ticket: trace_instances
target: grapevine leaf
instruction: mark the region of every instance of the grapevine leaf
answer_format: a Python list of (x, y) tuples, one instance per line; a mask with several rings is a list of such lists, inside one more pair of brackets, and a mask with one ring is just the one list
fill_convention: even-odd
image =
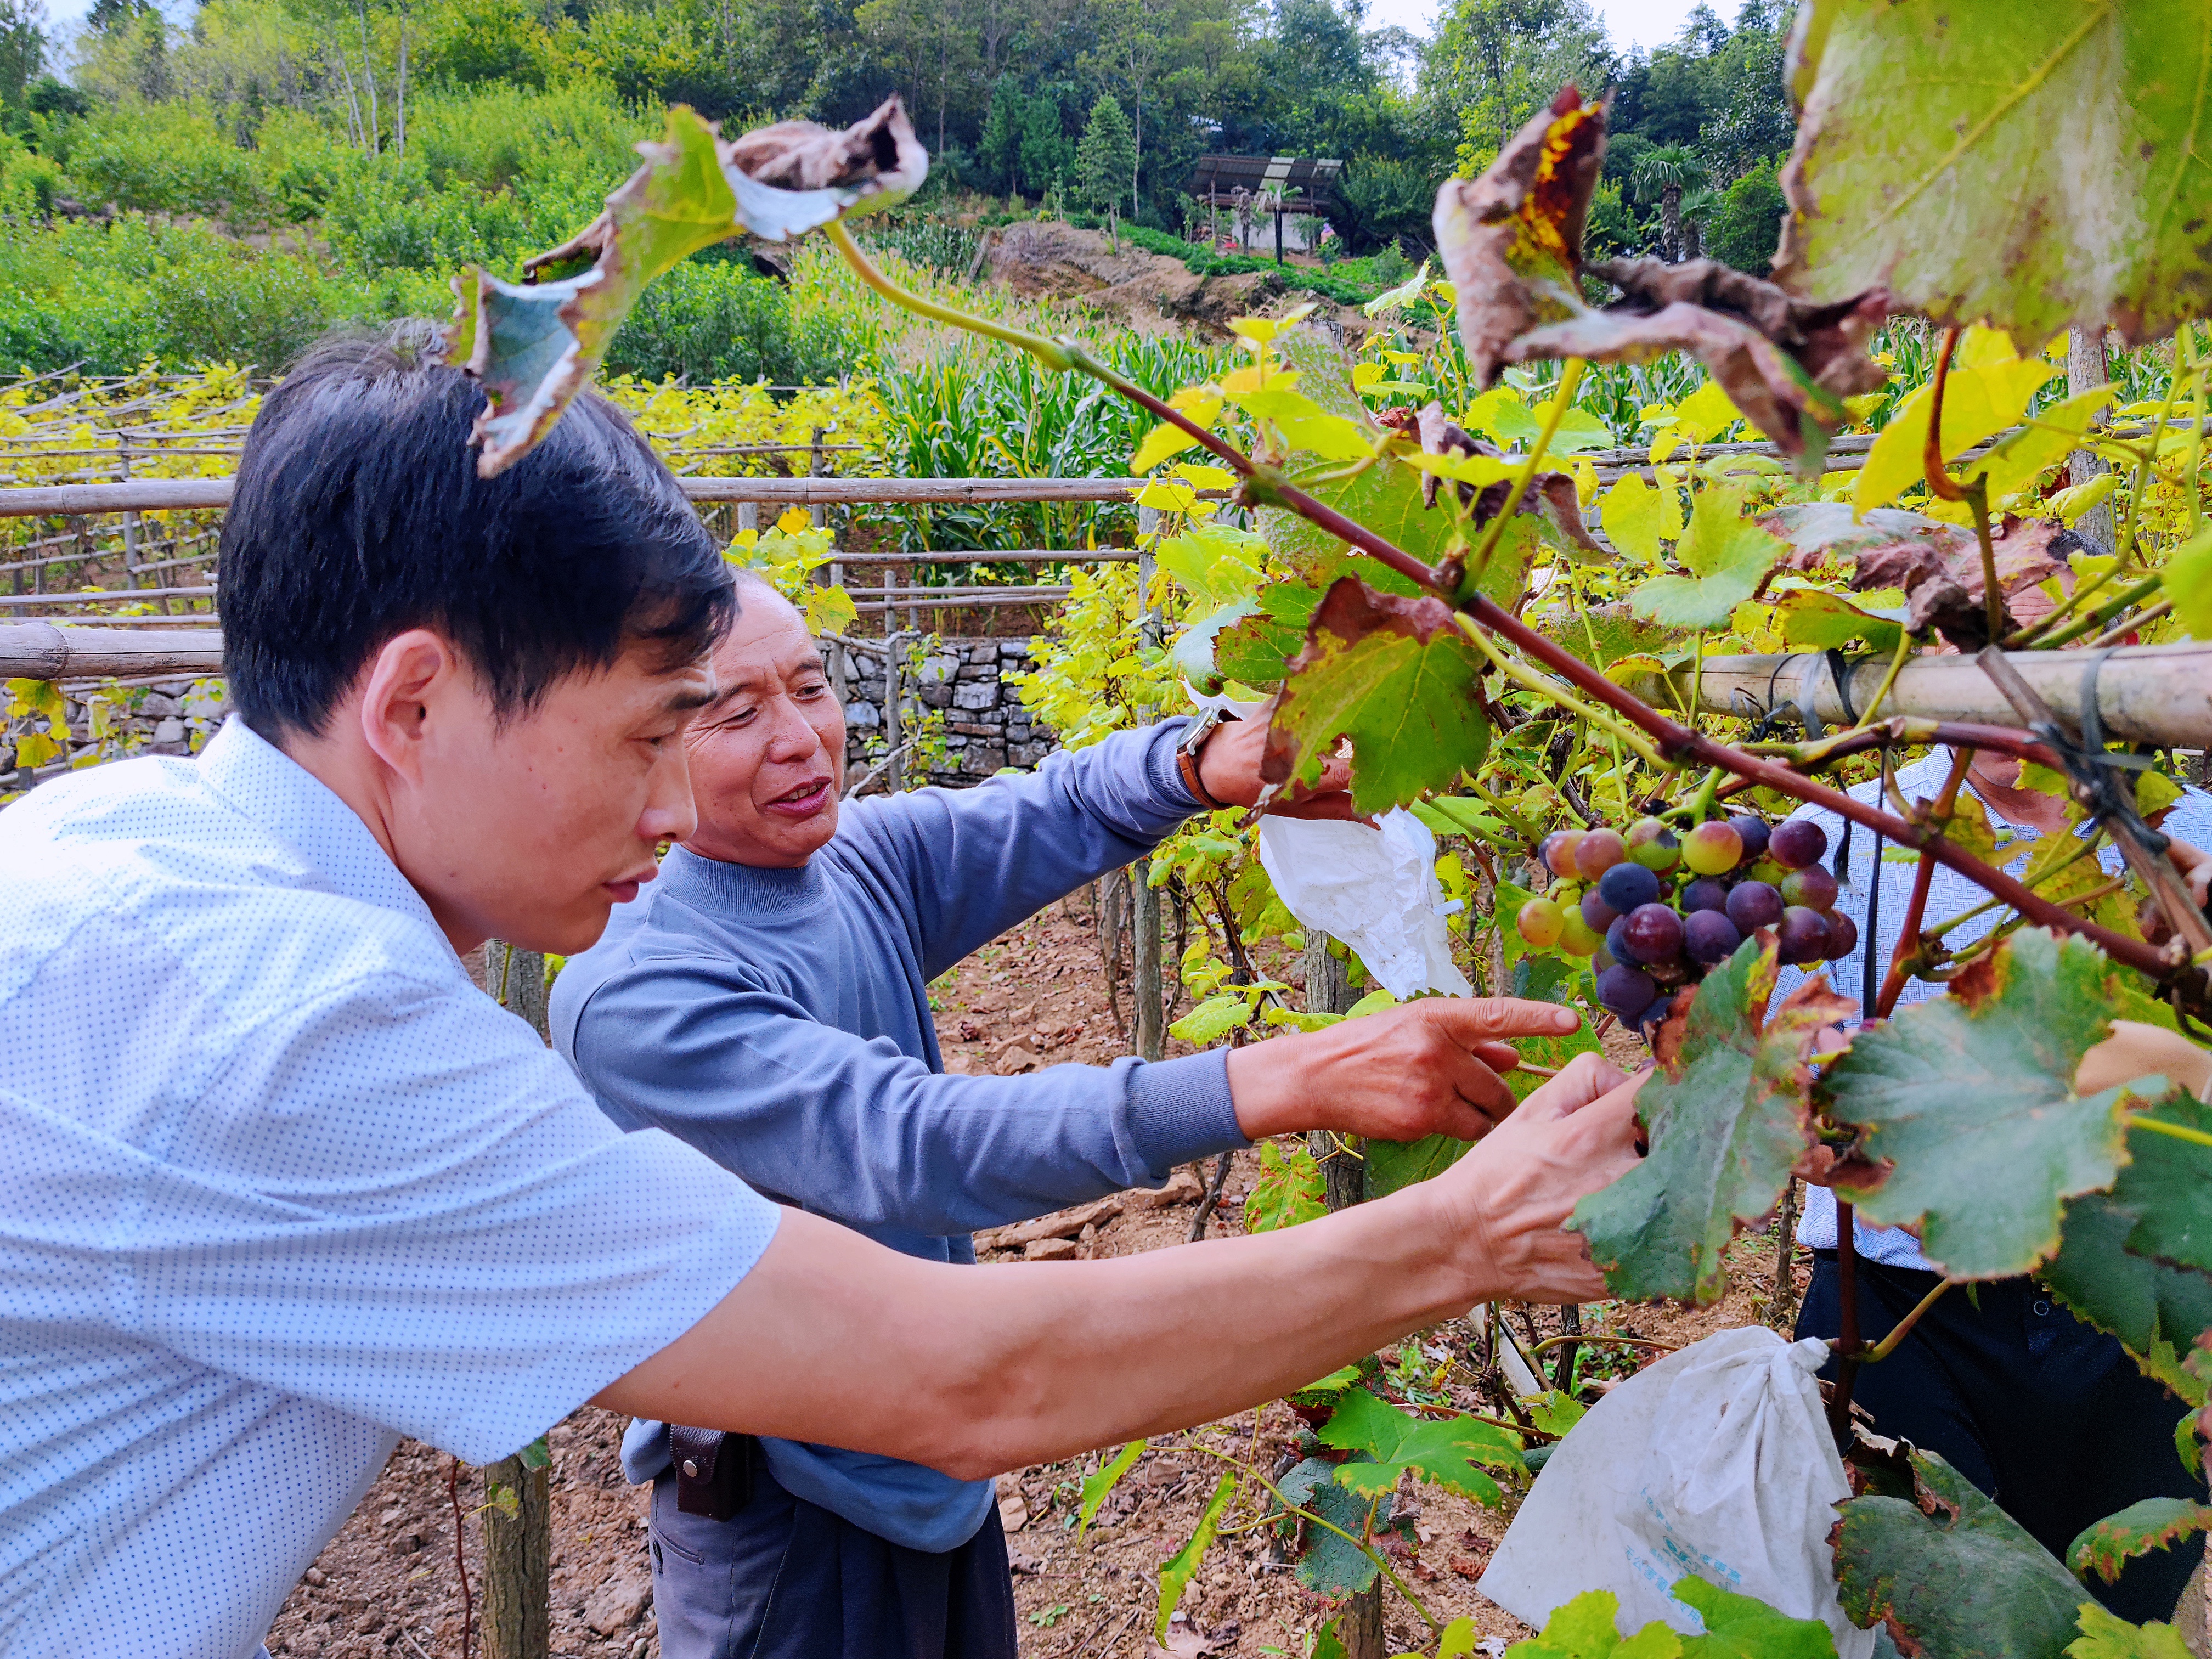
[(1317, 1218), (1326, 1212), (1323, 1181), (1316, 1162), (1305, 1146), (1295, 1146), (1286, 1158), (1276, 1141), (1264, 1139), (1259, 1146), (1259, 1174), (1243, 1208), (1243, 1225), (1248, 1233), (1274, 1231)]
[(1307, 629), (1320, 602), (1320, 591), (1297, 581), (1271, 581), (1259, 589), (1254, 608), (1230, 617), (1212, 637), (1212, 659), (1220, 675), (1255, 687), (1279, 684), (1288, 671), (1290, 661), (1303, 647)]
[(2021, 1527), (1940, 1458), (1916, 1452), (1909, 1455), (1917, 1485), (1914, 1499), (1871, 1495), (1844, 1500), (1831, 1536), (1841, 1607), (1850, 1621), (1864, 1628), (1881, 1621), (1904, 1653), (1940, 1655), (1945, 1659), (2057, 1659), (2075, 1628), (2076, 1608), (2086, 1599), (2079, 1583)]
[[(1311, 1458), (1296, 1468), (1279, 1484), (1284, 1494), (1294, 1503), (1350, 1534), (1350, 1540), (1324, 1527), (1307, 1522), (1304, 1542), (1294, 1574), (1301, 1587), (1332, 1600), (1364, 1591), (1375, 1583), (1380, 1573), (1376, 1562), (1352, 1540), (1365, 1538), (1376, 1502), (1335, 1484), (1334, 1477), (1342, 1466)], [(1293, 1486), (1304, 1475), (1306, 1485)]]
[(1877, 1168), (1871, 1177), (1840, 1177), (1835, 1189), (1875, 1225), (1914, 1227), (1927, 1256), (1954, 1279), (1998, 1278), (2028, 1272), (2058, 1249), (2063, 1200), (2111, 1186), (2124, 1157), (2124, 1110), (2132, 1098), (2124, 1086), (2078, 1098), (2070, 1086), (2082, 1054), (2108, 1033), (2114, 975), (2106, 958), (2085, 939), (2025, 928), (1950, 981), (1950, 994), (1905, 1009), (1892, 1020), (1862, 1031), (1823, 1075), (1822, 1090), (1832, 1117), (1861, 1128), (1863, 1157)]
[(1579, 1594), (1553, 1610), (1539, 1635), (1506, 1649), (1506, 1659), (1677, 1659), (1689, 1650), (1683, 1638), (1662, 1622), (1652, 1621), (1632, 1637), (1623, 1639), (1617, 1632), (1618, 1599), (1611, 1590), (1590, 1590)]
[(1670, 483), (1647, 484), (1640, 473), (1629, 471), (1605, 495), (1601, 502), (1602, 528), (1614, 545), (1648, 564), (1659, 563), (1663, 551), (1662, 542), (1677, 540), (1682, 533), (1683, 521), (1677, 492)]
[(1784, 587), (1778, 582), (1778, 592), (1769, 595), (1784, 642), (1794, 649), (1826, 651), (1862, 640), (1871, 651), (1893, 653), (1904, 631), (1901, 611), (1885, 615), (1825, 589)]
[(1160, 1569), (1158, 1605), (1155, 1627), (1155, 1640), (1164, 1639), (1170, 1619), (1214, 1537), (1237, 1481), (1233, 1474), (1224, 1473), (1219, 1479), (1190, 1540)]
[(2144, 1117), (2197, 1128), (2212, 1127), (2212, 1111), (2181, 1089), (2130, 1119), (2125, 1144), (2130, 1160), (2110, 1194), (2089, 1194), (2069, 1203), (2058, 1255), (2041, 1271), (2045, 1280), (2084, 1320), (2120, 1340), (2146, 1372), (2184, 1398), (2202, 1401), (2203, 1387), (2180, 1364), (2198, 1334), (2212, 1329), (2212, 1276), (2197, 1270), (2206, 1229), (2203, 1194), (2212, 1182), (2212, 1152), (2143, 1127)]
[(1569, 1225), (1584, 1235), (1613, 1293), (1627, 1299), (1711, 1303), (1725, 1289), (1724, 1249), (1739, 1224), (1770, 1212), (1812, 1139), (1808, 1057), (1819, 1027), (1849, 1013), (1856, 1006), (1832, 993), (1820, 976), (1808, 981), (1767, 1019), (1763, 1018), (1777, 973), (1775, 946), (1754, 937), (1701, 982), (1685, 1020), (1671, 1020), (1662, 1028), (1656, 1051), (1662, 1073), (1646, 1082), (1638, 1097), (1638, 1113), (1647, 1127), (1650, 1154), (1618, 1182), (1578, 1202)]
[(1435, 1421), (1413, 1417), (1361, 1389), (1348, 1392), (1318, 1436), (1323, 1443), (1337, 1449), (1367, 1451), (1374, 1462), (1351, 1462), (1337, 1466), (1334, 1477), (1340, 1486), (1371, 1499), (1392, 1492), (1405, 1473), (1492, 1507), (1503, 1501), (1498, 1485), (1476, 1465), (1516, 1470), (1524, 1468), (1518, 1445), (1502, 1431), (1469, 1416)]
[(1439, 192), (1433, 216), (1437, 246), (1458, 300), (1462, 336), (1475, 380), (1486, 388), (1513, 356), (1517, 340), (1536, 325), (1567, 320), (1588, 310), (1576, 279), (1590, 198), (1601, 168), (1605, 147), (1605, 106), (1586, 104), (1571, 86), (1528, 120), (1502, 149), (1492, 167), (1474, 180), (1449, 179)]
[(1608, 669), (1625, 658), (1663, 658), (1674, 649), (1677, 637), (1669, 630), (1636, 617), (1624, 603), (1589, 607), (1547, 617), (1538, 626), (1547, 637), (1595, 665)]
[(1824, 451), (1826, 433), (1848, 417), (1843, 397), (1876, 389), (1885, 377), (1862, 347), (1886, 307), (1878, 289), (1827, 307), (1804, 307), (1773, 285), (1705, 259), (1669, 266), (1655, 260), (1611, 261), (1590, 266), (1592, 273), (1623, 289), (1624, 299), (1601, 312), (1584, 301), (1578, 279), (1588, 208), (1604, 158), (1606, 112), (1569, 86), (1506, 143), (1492, 166), (1478, 179), (1446, 180), (1432, 216), (1437, 246), (1455, 290), (1461, 331), (1474, 379), (1486, 387), (1506, 363), (1574, 356), (1641, 362), (1680, 349), (1698, 356), (1735, 406), (1791, 454)]
[[(2041, 358), (2018, 359), (2006, 341), (2000, 360), (1968, 367), (1954, 367), (1945, 378), (1941, 449), (1947, 462), (1996, 432), (2018, 422), (2035, 392), (2057, 371)], [(1902, 492), (1923, 482), (1933, 398), (1933, 381), (1916, 389), (1896, 408), (1874, 443), (1854, 483), (1850, 505), (1859, 514), (1890, 504)]]
[[(2120, 386), (2107, 385), (2086, 390), (2035, 414), (2023, 428), (1992, 447), (1990, 452), (1965, 466), (1963, 478), (1984, 478), (1991, 502), (2001, 501), (2029, 484), (2075, 449), (2083, 447), (2082, 438), (2096, 423), (2105, 407), (2120, 393)], [(1949, 406), (1947, 391), (1946, 424), (1948, 428)]]
[(1182, 534), (1160, 543), (1154, 551), (1158, 568), (1206, 606), (1219, 606), (1253, 594), (1262, 579), (1261, 563), (1266, 551), (1265, 541), (1255, 534), (1224, 524), (1208, 522), (1194, 526)]
[[(1994, 0), (1903, 0), (1877, 7), (1844, 0), (1815, 0), (1799, 15), (1789, 69), (1802, 114), (1782, 183), (1789, 203), (1777, 279), (1810, 299), (1838, 298), (1874, 283), (1893, 289), (1899, 309), (1924, 312), (1939, 322), (1988, 320), (2024, 343), (2043, 341), (2070, 325), (2118, 328), (2132, 344), (2163, 335), (2212, 308), (2212, 266), (2203, 240), (2212, 203), (2203, 87), (2212, 72), (2212, 34), (2194, 0), (2148, 0), (2124, 5), (2020, 7)], [(1960, 249), (1987, 250), (1989, 257), (1960, 258)]]
[(1168, 1034), (1200, 1048), (1218, 1042), (1231, 1031), (1249, 1024), (1254, 1006), (1242, 993), (1228, 993), (1208, 999), (1170, 1026)]
[(2200, 1532), (2212, 1532), (2212, 1506), (2179, 1498), (2161, 1497), (2140, 1501), (2094, 1523), (2077, 1536), (2067, 1551), (2067, 1564), (2085, 1580), (2093, 1571), (2107, 1584), (2118, 1581), (2127, 1560), (2169, 1546)]
[(1289, 665), (1289, 678), (1272, 720), (1261, 773), (1269, 782), (1313, 781), (1340, 736), (1352, 741), (1352, 800), (1357, 811), (1370, 815), (1450, 785), (1461, 773), (1480, 769), (1490, 732), (1474, 693), (1481, 658), (1457, 626), (1449, 608), (1434, 598), (1410, 599), (1379, 593), (1347, 576), (1332, 584), (1309, 625), (1306, 647)]
[[(2085, 1194), (2067, 1205), (2058, 1255), (2039, 1270), (2043, 1279), (2081, 1319), (2120, 1340), (2147, 1373), (2185, 1399), (2200, 1393), (2192, 1378), (2181, 1369), (2180, 1358), (2197, 1334), (2212, 1328), (2212, 1276), (2145, 1259), (2124, 1249), (2139, 1216), (2117, 1193)], [(2123, 1188), (2133, 1170), (2122, 1171)]]
[[(1457, 533), (1457, 523), (1451, 514), (1427, 509), (1423, 501), (1423, 473), (1398, 457), (1388, 454), (1349, 478), (1299, 476), (1292, 479), (1300, 488), (1416, 557), (1433, 565), (1445, 557)], [(1263, 507), (1257, 515), (1259, 532), (1266, 538), (1276, 565), (1319, 589), (1345, 574), (1355, 574), (1382, 591), (1411, 596), (1421, 591), (1413, 580), (1361, 554), (1309, 520), (1280, 508)]]
[(448, 361), (462, 362), (484, 388), (489, 405), (472, 429), (481, 476), (495, 477), (537, 446), (588, 381), (626, 315), (652, 279), (700, 249), (746, 230), (776, 240), (801, 233), (860, 208), (890, 205), (921, 185), (927, 161), (896, 95), (863, 121), (841, 133), (802, 122), (784, 122), (723, 143), (715, 126), (680, 104), (668, 110), (665, 138), (637, 145), (647, 163), (611, 196), (600, 216), (572, 240), (525, 263), (525, 272), (590, 255), (591, 268), (554, 282), (510, 284), (474, 268), (454, 285), (464, 313), (448, 342)]
[(1439, 1635), (1437, 1659), (1472, 1659), (1477, 1652), (1482, 1633), (1471, 1617), (1463, 1616), (1453, 1620)]
[(1473, 1146), (1474, 1143), (1437, 1133), (1412, 1142), (1395, 1142), (1375, 1139), (1364, 1141), (1362, 1149), (1365, 1159), (1366, 1194), (1370, 1198), (1382, 1196), (1442, 1173)]
[(2078, 1612), (2081, 1635), (2065, 1650), (2069, 1659), (2190, 1659), (2191, 1650), (2173, 1625), (2154, 1621), (2138, 1626), (2128, 1623), (2094, 1602), (2084, 1602)]
[(1653, 578), (1636, 589), (1629, 602), (1635, 615), (1671, 628), (1708, 630), (1726, 628), (1737, 605), (1750, 599), (1787, 550), (1781, 539), (1742, 515), (1743, 499), (1740, 492), (1714, 487), (1702, 491), (1693, 503), (1688, 528), (1676, 550), (1676, 557), (1692, 574), (1687, 577), (1670, 574)]
[[(2212, 1205), (2206, 1200), (2212, 1189), (2212, 1147), (2155, 1132), (2139, 1121), (2130, 1131), (2127, 1146), (2132, 1159), (2114, 1192), (2115, 1201), (2132, 1209), (2142, 1219), (2126, 1241), (2129, 1250), (2168, 1264), (2212, 1272)], [(2148, 1119), (2212, 1134), (2212, 1107), (2178, 1088), (2145, 1115)]]
[(2163, 574), (2164, 592), (2174, 601), (2175, 610), (2192, 637), (2201, 640), (2212, 639), (2212, 524), (2172, 551)]
[(1108, 1496), (1130, 1470), (1147, 1447), (1147, 1440), (1139, 1439), (1127, 1443), (1115, 1458), (1084, 1480), (1079, 1503), (1079, 1538), (1084, 1534)]
[(1834, 1659), (1834, 1638), (1825, 1622), (1793, 1618), (1759, 1601), (1725, 1589), (1696, 1576), (1676, 1581), (1670, 1594), (1697, 1610), (1704, 1622), (1705, 1632), (1682, 1642), (1683, 1659)]

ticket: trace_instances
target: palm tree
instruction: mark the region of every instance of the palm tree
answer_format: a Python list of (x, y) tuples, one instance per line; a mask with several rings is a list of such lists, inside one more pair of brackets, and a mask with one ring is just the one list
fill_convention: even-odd
[(1680, 215), (1684, 243), (1683, 256), (1686, 260), (1694, 260), (1702, 257), (1702, 233), (1706, 223), (1718, 214), (1725, 200), (1720, 193), (1709, 187), (1700, 187), (1684, 194), (1680, 204)]
[(1684, 258), (1681, 211), (1683, 192), (1706, 183), (1705, 169), (1694, 151), (1681, 144), (1671, 144), (1649, 152), (1638, 160), (1630, 184), (1640, 199), (1649, 201), (1656, 193), (1660, 204), (1662, 228), (1661, 255), (1667, 263), (1678, 263)]

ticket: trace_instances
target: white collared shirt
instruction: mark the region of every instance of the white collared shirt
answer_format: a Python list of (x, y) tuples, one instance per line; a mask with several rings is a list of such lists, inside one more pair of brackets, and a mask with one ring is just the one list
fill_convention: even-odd
[(0, 1650), (15, 1658), (240, 1659), (253, 1653), (292, 1584), (355, 1506), (404, 1432), (480, 1465), (512, 1452), (695, 1324), (748, 1272), (775, 1232), (776, 1208), (664, 1133), (619, 1133), (531, 1029), (477, 991), (423, 903), (349, 808), (305, 770), (235, 720), (196, 760), (134, 759), (47, 784), (0, 813)]

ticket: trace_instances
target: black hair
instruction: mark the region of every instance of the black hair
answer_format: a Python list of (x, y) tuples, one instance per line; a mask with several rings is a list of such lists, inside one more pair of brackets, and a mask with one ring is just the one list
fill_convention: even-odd
[(470, 433), (484, 394), (463, 372), (440, 362), (434, 325), (414, 321), (380, 332), (335, 336), (312, 348), (264, 401), (247, 438), (221, 539), (218, 600), (228, 693), (250, 726), (274, 741), (287, 731), (316, 735), (380, 646), (412, 627), (435, 629), (464, 656), (503, 720), (529, 710), (564, 675), (610, 666), (632, 644), (645, 644), (672, 665), (706, 655), (726, 633), (738, 609), (729, 569), (674, 478), (617, 408), (589, 392), (579, 397), (536, 450), (495, 478), (480, 479)]

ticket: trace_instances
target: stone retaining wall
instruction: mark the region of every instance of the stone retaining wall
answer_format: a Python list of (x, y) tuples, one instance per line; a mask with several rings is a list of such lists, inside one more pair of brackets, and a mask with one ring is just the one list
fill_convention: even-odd
[[(1002, 674), (1034, 668), (1025, 640), (946, 640), (935, 653), (902, 665), (903, 708), (942, 711), (946, 753), (944, 763), (932, 769), (928, 781), (950, 787), (968, 787), (1008, 766), (1028, 769), (1058, 745), (1052, 732), (1034, 722)], [(45, 763), (28, 777), (17, 775), (15, 753), (18, 733), (48, 729), (42, 714), (8, 715), (14, 701), (0, 690), (0, 795), (10, 794), (70, 769), (139, 754), (183, 755), (198, 751), (229, 710), (213, 691), (218, 682), (181, 679), (150, 686), (65, 691), (66, 721), (71, 734), (70, 759)], [(872, 764), (871, 744), (880, 745), (885, 667), (881, 655), (844, 651), (847, 665), (848, 762), (855, 778)], [(108, 737), (95, 739), (89, 703), (103, 698)]]
[[(968, 787), (1007, 767), (1027, 769), (1058, 746), (1054, 734), (1034, 720), (1005, 675), (1034, 669), (1026, 640), (945, 640), (936, 653), (903, 663), (901, 681), (905, 721), (911, 722), (916, 709), (942, 712), (945, 757), (930, 771), (929, 781), (950, 787)], [(878, 654), (846, 651), (848, 760), (855, 777), (872, 763), (872, 752), (879, 754), (884, 726), (884, 659)]]

